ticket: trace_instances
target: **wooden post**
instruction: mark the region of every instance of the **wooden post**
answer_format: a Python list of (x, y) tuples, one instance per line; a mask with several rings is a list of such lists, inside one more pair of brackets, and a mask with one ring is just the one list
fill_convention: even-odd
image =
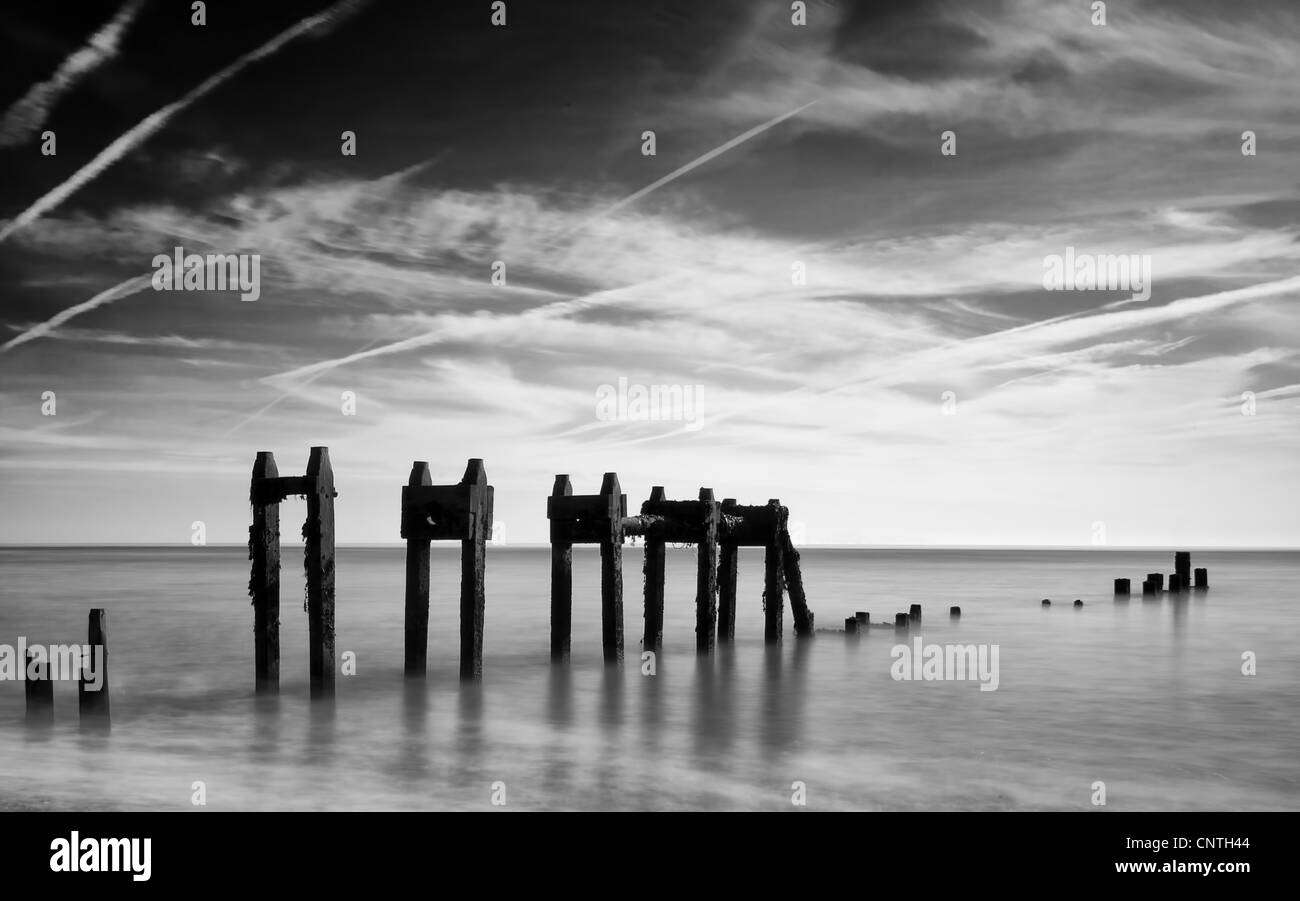
[(255, 692), (261, 694), (277, 692), (279, 683), (280, 563), (279, 502), (265, 503), (258, 496), (258, 480), (278, 478), (278, 471), (273, 454), (267, 450), (256, 454), (250, 491), (253, 520), (250, 530), (250, 555), (252, 566), (249, 588), (254, 608)]
[(783, 547), (781, 536), (786, 529), (778, 498), (768, 501), (769, 529), (765, 551), (765, 572), (763, 602), (765, 617), (765, 644), (780, 644), (782, 637), (784, 608)]
[[(572, 613), (572, 544), (566, 523), (552, 522), (550, 528), (552, 558), (551, 573), (551, 659), (556, 662), (568, 660), (570, 656)], [(572, 496), (571, 483), (568, 474), (556, 474), (553, 486), (552, 497)]]
[(697, 593), (696, 602), (697, 624), (697, 653), (710, 653), (714, 648), (716, 635), (718, 583), (717, 573), (718, 555), (719, 508), (711, 488), (701, 488), (698, 497), (703, 506), (700, 539), (697, 550)]
[[(718, 574), (718, 610), (717, 639), (719, 643), (728, 643), (734, 640), (738, 570), (738, 545), (733, 542), (725, 541), (721, 543)], [(723, 508), (736, 505), (735, 499), (727, 498), (722, 502)]]
[(1156, 587), (1154, 582), (1149, 578), (1142, 582), (1142, 596), (1145, 597), (1156, 596)]
[(1181, 590), (1186, 591), (1192, 586), (1192, 577), (1191, 556), (1190, 552), (1175, 552), (1175, 570), (1178, 574)]
[(857, 611), (854, 616), (861, 625), (869, 625), (869, 612), (865, 611)]
[(1208, 589), (1208, 572), (1207, 568), (1197, 568), (1195, 571), (1195, 588), (1198, 590), (1204, 590)]
[(1125, 578), (1116, 578), (1114, 581), (1114, 596), (1126, 596), (1130, 595), (1130, 580)]
[(485, 609), (485, 570), (486, 542), (490, 533), (493, 513), (493, 490), (488, 486), (483, 459), (474, 458), (469, 460), (461, 485), (470, 485), (470, 503), (472, 518), (472, 537), (461, 541), (461, 600), (460, 604), (461, 638), (460, 676), (462, 680), (477, 681), (482, 678), (482, 652)]
[(960, 618), (961, 612), (960, 606), (950, 606), (950, 618)]
[[(427, 650), (430, 595), (430, 567), (431, 541), (427, 539), (407, 539), (404, 620), (404, 672), (408, 675), (424, 675), (427, 668)], [(408, 486), (429, 486), (433, 484), (428, 462), (416, 461), (412, 466), (408, 482)]]
[(312, 699), (333, 697), (335, 684), (335, 532), (334, 511), (335, 485), (327, 447), (311, 448), (306, 477), (312, 489), (307, 496), (307, 516), (304, 527), (309, 639), (310, 695)]
[(909, 611), (909, 620), (919, 625), (922, 621), (922, 609), (920, 604), (911, 604)]
[[(44, 663), (33, 666), (36, 654), (30, 650), (26, 654), (25, 689), (26, 711), (26, 721), (31, 724), (44, 725), (52, 723), (54, 719), (53, 696), (53, 684), (48, 658)], [(34, 668), (37, 678), (31, 677)]]
[(909, 614), (904, 612), (896, 613), (895, 626), (896, 631), (906, 631), (909, 626)]
[(845, 632), (849, 635), (855, 635), (858, 630), (858, 621), (855, 615), (845, 618)]
[(106, 609), (94, 608), (89, 612), (88, 641), (92, 655), (92, 663), (98, 666), (97, 677), (98, 688), (92, 688), (86, 677), (87, 662), (83, 662), (83, 670), (78, 688), (80, 726), (108, 731), (110, 727), (110, 717)]
[(608, 518), (608, 534), (600, 540), (601, 562), (602, 642), (604, 660), (608, 664), (621, 664), (624, 651), (623, 630), (622, 575), (621, 557), (622, 543), (622, 518), (625, 512), (622, 508), (622, 493), (616, 473), (604, 473), (600, 494), (605, 500), (604, 511)]
[(790, 597), (796, 637), (806, 637), (813, 635), (814, 614), (808, 607), (802, 581), (799, 563), (800, 556), (792, 541), (788, 529), (781, 528), (783, 574)]
[[(644, 622), (643, 649), (658, 653), (662, 646), (666, 544), (661, 534), (647, 533), (644, 538)], [(665, 500), (665, 489), (661, 486), (654, 486), (650, 495), (649, 502), (661, 502)]]
[(1168, 577), (1168, 585), (1167, 589), (1169, 593), (1180, 593), (1182, 590), (1182, 584), (1178, 573), (1171, 573)]
[(1151, 582), (1157, 592), (1164, 591), (1164, 575), (1161, 573), (1149, 573), (1147, 576), (1147, 580)]

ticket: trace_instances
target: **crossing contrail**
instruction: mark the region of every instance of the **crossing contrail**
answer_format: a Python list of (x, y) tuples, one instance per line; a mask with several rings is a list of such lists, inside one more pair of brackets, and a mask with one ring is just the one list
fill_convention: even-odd
[(270, 56), (292, 41), (316, 31), (330, 28), (361, 8), (367, 0), (341, 0), (323, 12), (307, 17), (257, 48), (243, 55), (175, 101), (154, 112), (111, 143), (89, 162), (18, 215), (0, 230), (0, 242), (54, 209), (80, 189), (164, 127), (170, 120), (206, 95), (234, 77), (250, 64)]
[(129, 279), (96, 295), (88, 300), (63, 310), (51, 318), (32, 327), (0, 346), (0, 354), (17, 346), (44, 336), (69, 320), (81, 314), (148, 289), (153, 281), (150, 274)]

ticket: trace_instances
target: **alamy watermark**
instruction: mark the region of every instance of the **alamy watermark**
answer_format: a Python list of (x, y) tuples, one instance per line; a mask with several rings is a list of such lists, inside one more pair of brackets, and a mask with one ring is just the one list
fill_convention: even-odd
[(254, 302), (260, 297), (260, 254), (185, 254), (182, 246), (175, 246), (172, 255), (159, 254), (154, 257), (151, 264), (155, 271), (152, 277), (152, 286), (157, 291), (239, 291), (241, 301)]
[(1067, 246), (1064, 255), (1052, 254), (1044, 257), (1043, 287), (1047, 290), (1104, 290), (1133, 292), (1130, 300), (1145, 301), (1151, 297), (1151, 258), (1149, 254), (1077, 254), (1073, 246)]
[(0, 643), (0, 681), (50, 680), (57, 681), (75, 681), (84, 679), (86, 690), (98, 691), (102, 686), (104, 679), (104, 647), (100, 645), (54, 645), (28, 644), (24, 636), (19, 636), (17, 646)]
[(627, 377), (619, 377), (617, 385), (605, 384), (597, 388), (595, 410), (597, 419), (601, 421), (674, 421), (687, 423), (684, 428), (689, 431), (698, 430), (703, 424), (702, 400), (703, 386), (674, 384), (658, 385), (629, 384)]
[(999, 684), (999, 645), (980, 645), (934, 644), (924, 645), (920, 636), (913, 639), (912, 645), (897, 644), (890, 651), (894, 661), (889, 670), (894, 681), (951, 681), (976, 680), (980, 682), (980, 691), (995, 691)]

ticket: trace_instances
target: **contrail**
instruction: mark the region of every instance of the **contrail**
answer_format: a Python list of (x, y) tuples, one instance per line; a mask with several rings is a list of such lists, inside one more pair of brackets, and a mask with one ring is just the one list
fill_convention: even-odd
[(66, 58), (49, 79), (33, 85), (24, 96), (11, 105), (0, 124), (0, 147), (17, 145), (31, 137), (44, 123), (55, 104), (84, 77), (107, 61), (117, 56), (120, 41), (146, 0), (128, 0), (111, 20), (90, 37), (86, 44)]
[(104, 291), (88, 300), (63, 310), (48, 320), (32, 327), (0, 346), (0, 353), (4, 353), (12, 348), (44, 336), (69, 320), (81, 314), (140, 292), (150, 287), (152, 283), (152, 275), (146, 275), (132, 278)]
[(663, 186), (690, 172), (724, 153), (757, 136), (803, 111), (819, 101), (813, 100), (795, 109), (773, 118), (744, 132), (660, 178), (574, 226), (561, 231), (555, 238), (561, 238), (586, 227), (592, 223), (621, 209)]
[(165, 126), (173, 117), (236, 75), (250, 64), (270, 56), (287, 44), (316, 30), (328, 28), (359, 9), (366, 0), (341, 0), (326, 10), (302, 20), (259, 47), (243, 55), (177, 100), (153, 113), (110, 144), (88, 163), (9, 222), (0, 232), (0, 242), (55, 208), (82, 187)]

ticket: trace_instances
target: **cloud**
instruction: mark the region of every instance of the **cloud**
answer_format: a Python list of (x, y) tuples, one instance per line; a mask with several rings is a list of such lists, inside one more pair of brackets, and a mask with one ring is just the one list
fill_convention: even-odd
[(87, 312), (141, 292), (151, 287), (152, 275), (143, 275), (126, 280), (96, 295), (88, 300), (65, 309), (49, 319), (29, 328), (0, 346), (0, 355), (27, 342), (47, 335), (64, 323)]

